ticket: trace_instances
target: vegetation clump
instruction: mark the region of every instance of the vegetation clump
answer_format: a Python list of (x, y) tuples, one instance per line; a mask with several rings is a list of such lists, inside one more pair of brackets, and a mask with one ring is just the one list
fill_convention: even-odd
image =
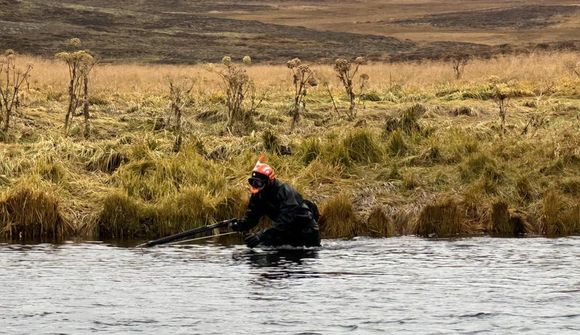
[(477, 178), (482, 177), (493, 182), (498, 182), (502, 180), (503, 174), (501, 170), (499, 169), (498, 164), (495, 159), (484, 153), (477, 153), (467, 157), (459, 168), (461, 177), (467, 181), (471, 181)]
[(346, 151), (346, 154), (349, 160), (358, 163), (368, 164), (371, 163), (377, 163), (382, 160), (383, 152), (377, 141), (374, 137), (373, 134), (366, 130), (360, 130), (349, 134), (343, 141), (342, 143)]
[(266, 151), (277, 154), (281, 154), (283, 146), (282, 145), (279, 138), (270, 130), (266, 130), (262, 135), (262, 141), (264, 148)]
[(62, 211), (58, 199), (53, 192), (45, 188), (36, 186), (37, 182), (26, 182), (18, 185), (2, 196), (0, 203), (0, 227), (4, 236), (11, 240), (54, 240), (61, 239), (71, 234), (70, 230), (63, 217)]
[(153, 233), (155, 229), (153, 219), (153, 214), (151, 208), (143, 203), (120, 192), (116, 192), (106, 196), (102, 201), (102, 208), (97, 220), (97, 234), (100, 239), (127, 239), (158, 235)]
[(547, 191), (542, 200), (541, 207), (541, 233), (548, 236), (567, 236), (580, 232), (580, 204), (576, 203), (570, 203), (558, 192), (554, 190)]
[(394, 226), (392, 221), (388, 217), (384, 210), (381, 206), (375, 206), (371, 211), (367, 219), (366, 224), (366, 229), (368, 234), (373, 237), (389, 237), (394, 235)]
[(527, 233), (529, 229), (520, 215), (511, 215), (506, 202), (501, 200), (493, 203), (492, 205), (490, 225), (488, 230), (492, 235), (501, 236), (522, 236)]
[(457, 202), (450, 198), (445, 198), (426, 206), (422, 209), (417, 220), (414, 225), (413, 234), (424, 237), (451, 237), (468, 234), (472, 233), (472, 229), (467, 223), (462, 214)]
[(351, 199), (347, 194), (340, 194), (322, 203), (321, 210), (320, 227), (323, 238), (349, 238), (355, 236), (357, 228), (357, 220), (354, 211)]
[(90, 171), (100, 171), (105, 172), (111, 174), (117, 170), (121, 165), (125, 163), (129, 160), (127, 156), (123, 153), (116, 150), (112, 148), (109, 148), (105, 150), (99, 150), (98, 153), (94, 154), (91, 158), (86, 164), (86, 169)]
[(406, 109), (401, 113), (400, 117), (390, 116), (387, 119), (383, 128), (383, 136), (388, 138), (390, 134), (398, 130), (403, 132), (408, 135), (415, 133), (420, 132), (422, 128), (421, 127), (418, 121), (421, 116), (426, 113), (427, 109), (421, 104), (415, 104), (410, 107)]
[(314, 160), (320, 156), (322, 151), (322, 147), (320, 139), (316, 138), (308, 138), (301, 143), (298, 152), (301, 158), (302, 162), (306, 165), (310, 164)]

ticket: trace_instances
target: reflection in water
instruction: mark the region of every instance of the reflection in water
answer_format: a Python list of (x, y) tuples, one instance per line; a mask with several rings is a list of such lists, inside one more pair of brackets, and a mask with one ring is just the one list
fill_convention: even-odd
[(306, 261), (318, 258), (318, 249), (289, 248), (287, 249), (261, 249), (255, 250), (253, 249), (245, 250), (239, 254), (234, 255), (234, 259), (242, 260), (257, 270), (260, 277), (265, 279), (272, 280), (294, 277), (314, 276)]
[(305, 259), (314, 259), (318, 257), (318, 249), (303, 249), (297, 248), (295, 249), (274, 249), (258, 251), (251, 249), (243, 252), (243, 258), (247, 259), (250, 265), (257, 267), (276, 267), (288, 265), (301, 265)]

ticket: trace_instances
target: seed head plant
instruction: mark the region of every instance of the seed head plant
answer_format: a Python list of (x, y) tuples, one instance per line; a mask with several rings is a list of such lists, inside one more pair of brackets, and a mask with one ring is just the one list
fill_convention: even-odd
[(505, 131), (505, 127), (507, 112), (507, 105), (509, 101), (510, 95), (510, 88), (508, 84), (500, 82), (496, 82), (493, 87), (492, 96), (495, 102), (499, 109), (499, 113), (500, 121), (501, 132), (504, 133)]
[[(255, 97), (255, 86), (244, 67), (234, 64), (230, 56), (226, 56), (222, 58), (223, 69), (216, 71), (222, 80), (223, 87), (225, 91), (227, 112), (227, 118), (226, 129), (231, 132), (233, 131), (235, 126), (240, 125), (244, 126), (251, 121), (251, 114), (261, 105), (261, 99), (257, 104)], [(245, 66), (251, 65), (251, 56), (246, 56), (241, 60)], [(244, 104), (250, 97), (250, 106), (245, 108)]]
[(362, 92), (366, 86), (369, 76), (363, 73), (359, 78), (359, 93), (355, 94), (355, 87), (353, 81), (361, 66), (366, 64), (366, 60), (362, 57), (357, 57), (353, 62), (342, 58), (336, 59), (334, 69), (339, 79), (343, 85), (350, 103), (347, 113), (348, 120), (353, 120), (356, 116), (356, 99)]
[(32, 67), (30, 64), (23, 68), (16, 66), (16, 55), (13, 50), (8, 49), (0, 60), (0, 123), (4, 132), (7, 132), (10, 126), (10, 121), (11, 117), (17, 110), (20, 105), (23, 93), (22, 89), (26, 84), (28, 87), (28, 81)]
[(86, 50), (78, 50), (81, 45), (80, 39), (74, 38), (67, 42), (67, 48), (74, 50), (61, 52), (56, 54), (56, 58), (64, 62), (68, 65), (69, 77), (70, 78), (68, 87), (69, 103), (65, 118), (64, 131), (67, 135), (72, 117), (77, 116), (77, 109), (83, 104), (82, 114), (84, 117), (84, 136), (88, 137), (90, 134), (89, 93), (89, 76), (96, 62), (95, 58)]
[(290, 114), (292, 117), (292, 121), (291, 128), (294, 128), (300, 119), (301, 111), (306, 111), (306, 105), (305, 98), (307, 94), (307, 89), (318, 85), (315, 75), (308, 65), (302, 64), (300, 58), (295, 58), (287, 62), (287, 66), (290, 70), (293, 78), (294, 94), (293, 105)]

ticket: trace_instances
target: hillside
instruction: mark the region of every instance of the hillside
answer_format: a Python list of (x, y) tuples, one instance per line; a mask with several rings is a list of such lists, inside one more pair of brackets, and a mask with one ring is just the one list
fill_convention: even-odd
[[(12, 48), (20, 52), (49, 57), (63, 48), (62, 43), (67, 38), (78, 37), (105, 62), (190, 63), (219, 61), (226, 54), (237, 56), (252, 55), (255, 61), (280, 63), (296, 56), (312, 61), (328, 61), (338, 57), (354, 57), (362, 54), (373, 60), (401, 60), (431, 58), (441, 58), (450, 53), (465, 52), (485, 56), (540, 46), (544, 49), (578, 49), (579, 44), (567, 30), (577, 27), (579, 8), (566, 3), (556, 6), (527, 6), (496, 10), (484, 15), (476, 11), (439, 13), (443, 8), (433, 2), (433, 15), (420, 15), (425, 11), (424, 4), (409, 2), (407, 11), (401, 11), (399, 5), (384, 1), (355, 2), (359, 7), (327, 1), (304, 2), (286, 1), (258, 1), (241, 4), (231, 1), (189, 1), (179, 0), (158, 2), (150, 0), (134, 1), (109, 1), (67, 0), (63, 1), (19, 0), (1, 0), (0, 5), (0, 49)], [(493, 18), (512, 17), (525, 14), (526, 29), (555, 29), (561, 32), (546, 40), (532, 40), (499, 47), (480, 39), (460, 39), (443, 35), (431, 40), (407, 39), (404, 35), (405, 31), (424, 32), (423, 37), (433, 35), (433, 26), (465, 31), (470, 35), (475, 29), (481, 33), (498, 34)], [(502, 29), (515, 29), (508, 20), (501, 20), (505, 23)], [(473, 25), (474, 18), (482, 18), (482, 23)], [(396, 20), (389, 16), (398, 12)], [(366, 21), (358, 20), (364, 16)]]

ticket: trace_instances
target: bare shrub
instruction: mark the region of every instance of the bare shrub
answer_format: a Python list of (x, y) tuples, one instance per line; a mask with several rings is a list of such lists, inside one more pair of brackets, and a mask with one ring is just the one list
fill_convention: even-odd
[(358, 93), (355, 93), (355, 86), (353, 81), (362, 65), (366, 64), (364, 57), (357, 57), (353, 62), (340, 58), (335, 61), (334, 69), (345, 90), (350, 103), (349, 109), (346, 114), (349, 120), (353, 120), (356, 116), (356, 99), (365, 89), (369, 79), (368, 75), (363, 73), (359, 76)]
[(2, 129), (5, 133), (9, 130), (11, 116), (15, 113), (20, 105), (22, 98), (22, 89), (24, 84), (28, 85), (28, 80), (33, 66), (28, 65), (24, 68), (18, 67), (16, 63), (16, 56), (13, 50), (8, 49), (5, 53), (2, 59), (0, 59), (0, 125), (3, 121)]
[[(73, 38), (67, 42), (67, 47), (71, 50), (62, 52), (56, 54), (56, 58), (65, 62), (68, 66), (70, 80), (68, 85), (69, 105), (65, 116), (64, 133), (68, 134), (71, 120), (75, 116), (84, 115), (84, 136), (89, 138), (90, 131), (89, 96), (89, 76), (96, 62), (95, 59), (88, 50), (80, 50), (81, 42), (78, 38)], [(77, 110), (82, 102), (83, 107), (82, 112), (77, 114)]]
[(173, 127), (176, 134), (173, 150), (175, 152), (179, 152), (182, 142), (182, 113), (185, 107), (191, 100), (190, 93), (193, 88), (193, 82), (186, 78), (179, 80), (169, 79), (169, 93), (171, 114), (168, 122), (170, 125), (172, 118), (175, 122)]
[(287, 62), (287, 67), (292, 71), (294, 90), (294, 94), (293, 105), (290, 114), (292, 117), (292, 121), (291, 128), (294, 128), (300, 118), (300, 112), (306, 110), (306, 105), (305, 98), (307, 94), (307, 88), (314, 87), (318, 84), (313, 72), (308, 65), (302, 64), (300, 58), (295, 58)]
[(454, 75), (457, 80), (461, 79), (464, 73), (466, 65), (468, 64), (471, 59), (470, 55), (464, 54), (458, 54), (448, 57), (448, 58), (451, 63), (453, 69)]

